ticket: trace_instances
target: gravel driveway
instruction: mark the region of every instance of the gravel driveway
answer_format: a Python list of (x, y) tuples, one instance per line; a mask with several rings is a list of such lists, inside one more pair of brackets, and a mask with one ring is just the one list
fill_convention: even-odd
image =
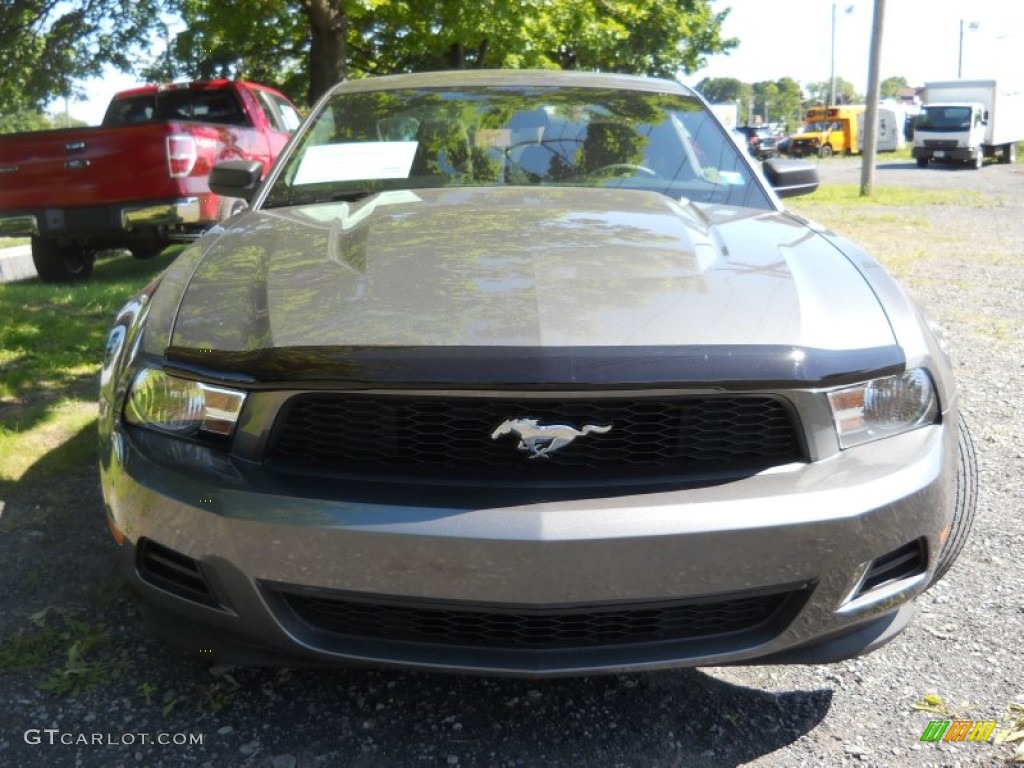
[[(831, 666), (722, 668), (539, 682), (357, 670), (219, 669), (185, 657), (146, 636), (116, 575), (93, 464), (42, 486), (29, 475), (7, 501), (0, 523), (1, 662), (41, 652), (43, 661), (0, 674), (0, 765), (163, 766), (642, 766), (992, 766), (1011, 758), (1021, 743), (922, 743), (919, 738), (931, 718), (1007, 721), (1010, 704), (1024, 705), (1024, 525), (1024, 447), (1018, 437), (1024, 430), (1024, 166), (987, 166), (978, 173), (881, 160), (878, 186), (928, 186), (961, 190), (974, 201), (966, 207), (940, 205), (867, 212), (879, 225), (856, 239), (895, 265), (904, 283), (950, 331), (981, 466), (980, 507), (973, 539), (947, 579), (918, 601), (918, 617), (903, 635), (871, 656)], [(820, 164), (823, 182), (858, 183), (859, 160), (838, 159)], [(913, 708), (927, 695), (938, 714)]]

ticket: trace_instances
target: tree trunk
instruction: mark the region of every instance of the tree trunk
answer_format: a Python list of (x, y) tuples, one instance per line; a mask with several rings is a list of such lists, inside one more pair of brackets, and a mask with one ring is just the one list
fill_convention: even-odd
[(304, 7), (309, 20), (311, 35), (309, 59), (310, 85), (307, 99), (310, 106), (335, 84), (344, 80), (347, 74), (347, 46), (348, 18), (345, 0), (305, 0)]
[(465, 56), (463, 46), (459, 43), (453, 43), (445, 54), (446, 64), (449, 69), (465, 69)]

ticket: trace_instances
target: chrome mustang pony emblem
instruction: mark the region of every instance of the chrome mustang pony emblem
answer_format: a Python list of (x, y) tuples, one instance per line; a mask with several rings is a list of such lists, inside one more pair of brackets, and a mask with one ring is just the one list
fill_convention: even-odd
[(495, 440), (502, 436), (513, 433), (519, 437), (518, 450), (527, 453), (529, 459), (548, 458), (550, 454), (571, 444), (576, 438), (592, 433), (608, 433), (613, 426), (584, 425), (580, 430), (568, 425), (539, 425), (538, 419), (522, 418), (506, 420), (493, 431), (491, 438)]

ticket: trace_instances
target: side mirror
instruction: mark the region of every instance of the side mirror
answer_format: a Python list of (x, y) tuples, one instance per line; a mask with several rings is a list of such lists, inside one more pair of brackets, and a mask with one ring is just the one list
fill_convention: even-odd
[(256, 161), (231, 160), (219, 163), (213, 167), (209, 176), (209, 187), (212, 192), (223, 197), (243, 198), (246, 202), (251, 202), (261, 182), (263, 171), (263, 163)]
[(762, 168), (765, 177), (779, 198), (799, 196), (813, 193), (819, 187), (819, 178), (816, 165), (810, 161), (789, 159), (771, 159), (764, 162)]

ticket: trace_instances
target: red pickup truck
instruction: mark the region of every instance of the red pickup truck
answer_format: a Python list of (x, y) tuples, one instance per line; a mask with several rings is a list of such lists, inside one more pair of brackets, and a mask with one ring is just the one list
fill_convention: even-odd
[(174, 85), (141, 87), (116, 94), (100, 127), (55, 130), (0, 136), (0, 236), (31, 237), (33, 261), (42, 281), (82, 280), (91, 274), (96, 251), (123, 247), (141, 259), (159, 253), (169, 242), (190, 239), (243, 207), (243, 201), (218, 197), (209, 191), (208, 176), (213, 164), (225, 160), (258, 160), (268, 169), (302, 119), (297, 109), (284, 95), (268, 87), (241, 81), (219, 80)]

